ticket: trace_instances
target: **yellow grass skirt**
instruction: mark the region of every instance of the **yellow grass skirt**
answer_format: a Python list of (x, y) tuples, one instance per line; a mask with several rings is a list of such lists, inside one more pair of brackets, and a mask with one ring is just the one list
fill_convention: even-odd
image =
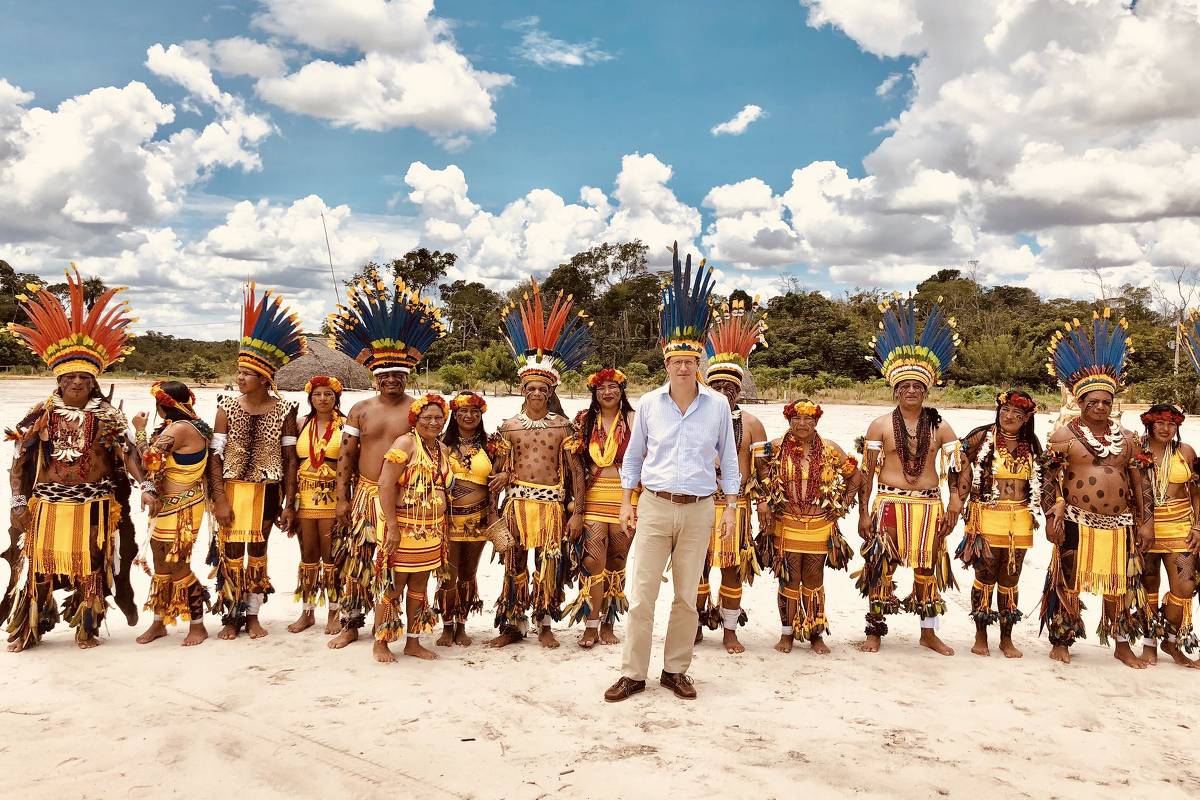
[(1033, 517), (1025, 501), (1003, 500), (985, 505), (977, 505), (978, 521), (978, 530), (990, 547), (996, 548), (1028, 550), (1033, 546)]
[(121, 507), (110, 494), (82, 502), (57, 502), (34, 497), (29, 502), (31, 521), (30, 534), (26, 538), (25, 548), (33, 573), (45, 575), (62, 575), (78, 579), (83, 578), (102, 566), (92, 562), (93, 547), (101, 553), (106, 552), (121, 515)]
[(331, 519), (335, 517), (336, 511), (336, 502), (335, 495), (336, 479), (332, 476), (317, 477), (301, 472), (298, 477), (297, 489), (298, 497), (298, 505), (297, 516), (301, 519)]
[(894, 520), (896, 532), (897, 549), (900, 565), (916, 569), (933, 569), (940, 553), (936, 552), (937, 531), (943, 512), (941, 499), (917, 497), (880, 492), (875, 499), (874, 512), (882, 517), (885, 526), (891, 523), (889, 508), (894, 511)]
[(1076, 556), (1074, 591), (1103, 595), (1123, 595), (1127, 588), (1128, 532), (1123, 528), (1106, 529), (1089, 527), (1079, 522), (1079, 541)]
[(783, 515), (777, 518), (775, 525), (775, 536), (779, 538), (781, 548), (784, 553), (794, 553), (820, 555), (827, 555), (834, 525), (833, 521), (821, 515), (810, 516)]
[(1154, 519), (1154, 528), (1155, 542), (1149, 553), (1162, 554), (1188, 552), (1187, 541), (1194, 518), (1191, 502), (1186, 499), (1170, 500), (1163, 505), (1155, 508)]
[(400, 536), (399, 545), (387, 557), (387, 568), (394, 572), (407, 573), (418, 573), (433, 570), (442, 565), (444, 545), (442, 531), (445, 524), (445, 515), (439, 515), (433, 518), (413, 518), (397, 513), (396, 522)]
[(709, 551), (712, 566), (728, 568), (743, 565), (754, 552), (750, 543), (751, 523), (748, 499), (739, 497), (736, 508), (736, 536), (726, 540), (721, 537), (723, 519), (728, 506), (722, 501), (716, 503), (714, 523), (710, 540)]
[(547, 501), (524, 498), (512, 498), (506, 503), (505, 512), (509, 522), (509, 529), (515, 533), (523, 549), (533, 549), (550, 548), (557, 551), (561, 544), (563, 533), (563, 504), (558, 501)]
[[(623, 498), (623, 491), (619, 477), (596, 477), (594, 482), (588, 489), (585, 496), (584, 522), (592, 522), (612, 524), (620, 524), (619, 516)], [(633, 506), (637, 506), (640, 492), (636, 490), (633, 494)]]

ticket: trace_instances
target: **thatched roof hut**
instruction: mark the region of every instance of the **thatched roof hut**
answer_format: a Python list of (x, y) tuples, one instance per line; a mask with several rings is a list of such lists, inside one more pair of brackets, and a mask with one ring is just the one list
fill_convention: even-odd
[(322, 374), (338, 378), (346, 389), (368, 390), (372, 388), (372, 376), (370, 371), (346, 355), (329, 347), (324, 337), (319, 334), (308, 334), (307, 338), (308, 342), (308, 352), (300, 358), (290, 363), (277, 372), (275, 379), (276, 386), (281, 390), (290, 391), (303, 391), (305, 385), (312, 376)]

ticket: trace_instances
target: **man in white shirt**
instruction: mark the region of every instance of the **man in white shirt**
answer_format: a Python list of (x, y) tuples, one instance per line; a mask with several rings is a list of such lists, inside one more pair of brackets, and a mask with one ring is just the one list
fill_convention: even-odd
[[(686, 673), (692, 658), (697, 620), (696, 593), (713, 526), (717, 463), (721, 470), (720, 484), (730, 508), (736, 507), (741, 480), (731, 412), (725, 397), (700, 384), (697, 378), (709, 312), (711, 273), (702, 262), (693, 283), (690, 257), (681, 266), (675, 246), (673, 283), (664, 288), (660, 327), (668, 384), (642, 396), (621, 469), (623, 499), (620, 517), (622, 525), (635, 532), (632, 556), (630, 606), (621, 677), (605, 694), (606, 701), (618, 702), (644, 690), (650, 659), (654, 608), (669, 560), (675, 594), (665, 642), (664, 667), (659, 682), (684, 700), (697, 697), (692, 680)], [(726, 514), (722, 537), (735, 536), (735, 514)], [(632, 494), (640, 483), (643, 489), (636, 512), (632, 503)]]

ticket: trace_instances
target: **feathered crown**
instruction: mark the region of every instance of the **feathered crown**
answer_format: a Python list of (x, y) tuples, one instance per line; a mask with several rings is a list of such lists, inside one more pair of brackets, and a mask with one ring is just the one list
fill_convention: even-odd
[(1193, 368), (1200, 374), (1200, 310), (1190, 309), (1184, 321), (1179, 324), (1179, 331)]
[(744, 301), (739, 299), (716, 314), (707, 338), (706, 350), (709, 360), (705, 381), (710, 384), (716, 381), (728, 381), (741, 386), (750, 353), (759, 345), (766, 346), (764, 333), (767, 328), (765, 317), (756, 299), (748, 310)]
[(1132, 351), (1127, 322), (1123, 319), (1113, 322), (1110, 308), (1105, 307), (1102, 312), (1093, 312), (1091, 335), (1077, 318), (1064, 325), (1062, 330), (1055, 331), (1048, 349), (1050, 357), (1047, 365), (1049, 374), (1065, 385), (1078, 400), (1092, 390), (1104, 390), (1115, 396), (1123, 385), (1126, 358)]
[(360, 278), (350, 287), (345, 305), (339, 305), (329, 319), (331, 346), (362, 364), (376, 374), (391, 372), (410, 373), (436, 340), (445, 334), (446, 328), (437, 311), (430, 303), (409, 290), (399, 277), (390, 292), (382, 281), (370, 281)]
[(672, 246), (672, 278), (661, 289), (660, 322), (660, 341), (664, 356), (679, 355), (693, 355), (698, 358), (704, 351), (706, 334), (711, 314), (710, 298), (713, 287), (712, 269), (706, 266), (706, 261), (702, 258), (693, 279), (690, 253), (684, 263), (680, 263), (677, 241)]
[(84, 284), (75, 263), (66, 272), (70, 310), (69, 314), (59, 298), (40, 285), (30, 283), (26, 287), (33, 295), (16, 295), (30, 321), (30, 326), (8, 323), (8, 330), (47, 365), (56, 377), (73, 372), (81, 372), (96, 376), (124, 358), (134, 348), (127, 344), (130, 337), (127, 328), (135, 319), (130, 316), (128, 305), (123, 301), (113, 302), (113, 297), (125, 287), (107, 289), (87, 310), (84, 295)]
[(237, 362), (238, 366), (254, 371), (270, 381), (278, 370), (307, 351), (307, 342), (301, 331), (300, 322), (294, 313), (284, 305), (281, 297), (270, 290), (265, 290), (260, 299), (257, 295), (255, 282), (250, 282), (244, 289), (243, 330)]
[(930, 309), (923, 328), (918, 336), (916, 299), (911, 296), (903, 299), (897, 294), (877, 306), (884, 316), (878, 326), (879, 332), (872, 340), (873, 356), (868, 357), (892, 388), (907, 380), (917, 380), (928, 388), (937, 384), (954, 359), (959, 340), (954, 330), (956, 322), (945, 315), (936, 301)]
[(504, 324), (502, 330), (516, 359), (522, 384), (529, 380), (542, 380), (553, 386), (557, 385), (563, 372), (576, 369), (583, 364), (591, 349), (590, 324), (584, 311), (571, 315), (574, 304), (572, 295), (564, 297), (560, 289), (547, 317), (544, 313), (543, 303), (537, 280), (531, 280), (532, 299), (529, 291), (523, 293), (520, 303), (512, 303), (503, 310)]

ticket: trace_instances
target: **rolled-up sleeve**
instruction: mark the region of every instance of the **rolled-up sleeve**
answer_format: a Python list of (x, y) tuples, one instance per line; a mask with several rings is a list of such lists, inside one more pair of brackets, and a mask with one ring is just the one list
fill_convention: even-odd
[(719, 415), (722, 421), (719, 430), (717, 445), (720, 467), (720, 483), (722, 491), (727, 495), (738, 495), (741, 485), (741, 476), (736, 441), (733, 425), (732, 415), (726, 406), (725, 411)]
[(637, 488), (641, 480), (642, 469), (647, 449), (647, 418), (650, 412), (650, 401), (639, 405), (623, 459), (620, 472), (622, 488), (632, 490)]

